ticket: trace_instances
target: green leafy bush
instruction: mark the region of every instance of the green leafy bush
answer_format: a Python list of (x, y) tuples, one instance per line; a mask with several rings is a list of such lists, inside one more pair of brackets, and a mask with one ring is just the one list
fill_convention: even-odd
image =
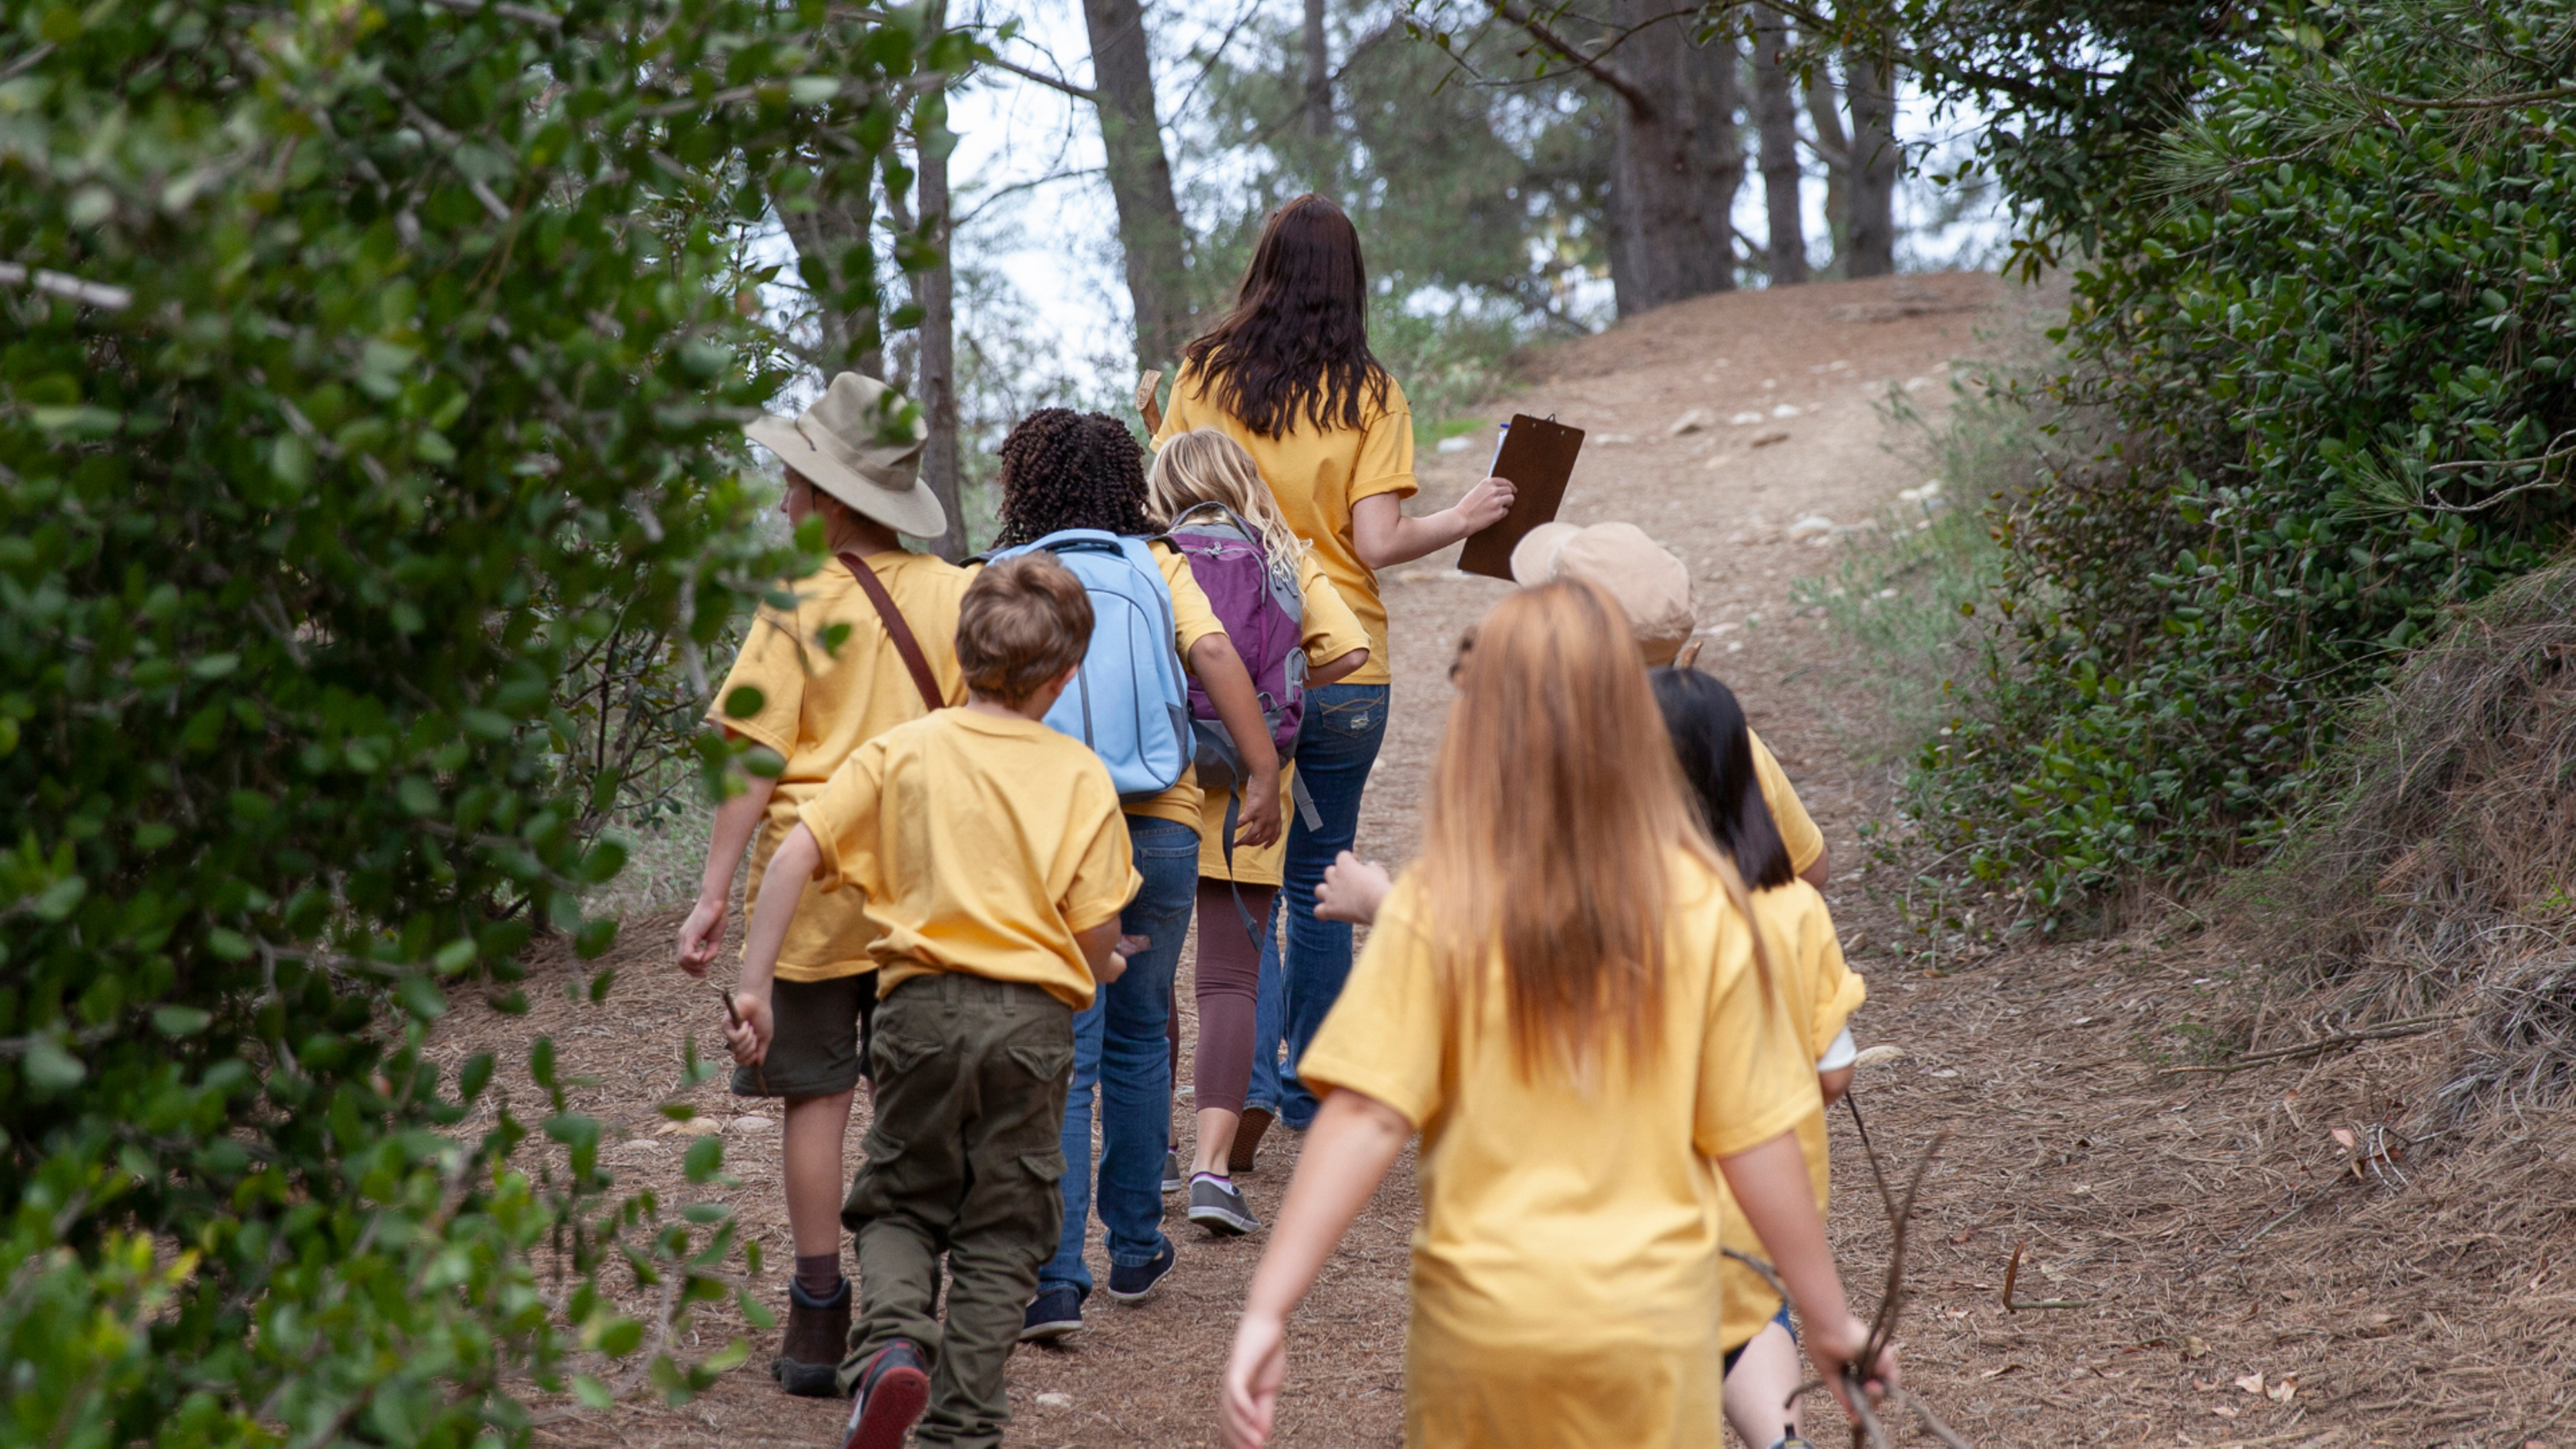
[[(733, 245), (779, 155), (831, 157), (795, 179), (828, 190), (878, 165), (922, 67), (954, 68), (967, 44), (908, 13), (863, 22), (746, 0), (90, 4), (0, 0), (0, 798), (12, 802), (0, 867), (0, 1312), (13, 1440), (61, 1445), (520, 1442), (525, 1390), (688, 1394), (745, 1348), (688, 1363), (668, 1337), (693, 1303), (724, 1295), (736, 1241), (720, 1207), (621, 1194), (598, 1163), (603, 1123), (570, 1113), (548, 1043), (508, 1072), (486, 1055), (444, 1079), (422, 1049), (452, 990), (505, 990), (532, 929), (566, 931), (586, 958), (609, 946), (615, 922), (583, 915), (581, 893), (618, 873), (623, 851), (595, 828), (654, 750), (625, 747), (694, 708), (691, 658), (789, 558), (754, 542), (735, 423), (778, 385)], [(693, 1183), (721, 1171), (713, 1138), (690, 1152)]]
[(2112, 442), (2011, 501), (1996, 520), (2006, 553), (1998, 650), (1970, 708), (1924, 752), (1917, 814), (1971, 853), (1977, 874), (2024, 889), (2029, 919), (2052, 927), (2127, 878), (2183, 876), (2260, 848), (2299, 796), (2346, 700), (2375, 687), (2447, 611), (2550, 558), (2575, 513), (2564, 486), (2576, 449), (2576, 300), (2568, 278), (2568, 189), (2576, 183), (2576, 98), (2563, 85), (2573, 34), (2564, 5), (2433, 2), (2287, 10), (2261, 55), (2212, 58), (2194, 112), (2166, 138), (2156, 196), (2102, 199), (2124, 221), (2076, 283), (2057, 401), (2096, 409)]

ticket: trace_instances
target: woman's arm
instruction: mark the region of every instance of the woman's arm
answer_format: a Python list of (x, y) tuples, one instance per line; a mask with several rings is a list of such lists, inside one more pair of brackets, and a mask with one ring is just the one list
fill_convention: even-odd
[(1337, 682), (1356, 672), (1366, 664), (1371, 652), (1363, 647), (1348, 651), (1325, 664), (1310, 671), (1307, 680), (1307, 688), (1320, 688)]
[(1420, 558), (1502, 520), (1516, 496), (1516, 486), (1508, 479), (1490, 476), (1476, 485), (1453, 507), (1421, 518), (1403, 515), (1398, 496), (1392, 493), (1373, 494), (1352, 504), (1351, 543), (1360, 560), (1373, 571)]
[(1242, 755), (1246, 772), (1245, 799), (1236, 841), (1238, 847), (1258, 848), (1278, 840), (1281, 832), (1279, 765), (1275, 746), (1265, 722), (1251, 678), (1230, 640), (1217, 633), (1201, 637), (1188, 651), (1191, 668)]
[[(1849, 1311), (1830, 1252), (1802, 1150), (1794, 1132), (1784, 1132), (1755, 1147), (1718, 1160), (1725, 1181), (1768, 1252), (1807, 1329), (1803, 1344), (1827, 1386), (1847, 1403), (1841, 1370), (1865, 1348), (1869, 1327)], [(1871, 1387), (1896, 1384), (1897, 1372), (1893, 1350), (1883, 1350), (1877, 1363), (1861, 1367)]]
[(700, 895), (679, 933), (677, 964), (687, 975), (703, 978), (720, 949), (733, 876), (745, 849), (764, 816), (776, 784), (775, 778), (748, 774), (746, 791), (722, 803), (715, 812), (708, 855), (703, 868)]
[(1325, 1099), (1306, 1141), (1247, 1298), (1223, 1380), (1221, 1414), (1224, 1439), (1231, 1449), (1253, 1449), (1267, 1440), (1286, 1373), (1284, 1322), (1311, 1287), (1321, 1267), (1380, 1184), (1414, 1132), (1409, 1121), (1386, 1104), (1349, 1090), (1333, 1090)]

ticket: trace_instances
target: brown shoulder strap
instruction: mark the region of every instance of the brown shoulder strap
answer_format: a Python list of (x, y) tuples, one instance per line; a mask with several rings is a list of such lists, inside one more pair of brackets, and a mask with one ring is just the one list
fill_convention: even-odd
[(840, 556), (872, 603), (897, 651), (907, 668), (928, 710), (936, 712), (946, 705), (929, 664), (912, 630), (882, 582), (862, 557), (844, 552)]

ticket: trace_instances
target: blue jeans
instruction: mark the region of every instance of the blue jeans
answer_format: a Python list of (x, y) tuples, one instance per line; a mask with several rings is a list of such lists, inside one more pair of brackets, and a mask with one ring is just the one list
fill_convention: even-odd
[(1163, 1160), (1170, 1147), (1171, 1080), (1166, 1029), (1176, 968), (1192, 915), (1198, 870), (1197, 830), (1170, 820), (1128, 815), (1133, 859), (1144, 885), (1120, 917), (1122, 933), (1150, 938), (1150, 948), (1129, 960), (1125, 972), (1073, 1020), (1075, 1056), (1061, 1139), (1067, 1170), (1060, 1183), (1065, 1215), (1058, 1250), (1040, 1274), (1039, 1291), (1070, 1284), (1086, 1297), (1094, 1284), (1083, 1255), (1094, 1186), (1091, 1143), (1095, 1088), (1101, 1105), (1102, 1151), (1097, 1166), (1097, 1198), (1113, 1264), (1132, 1266), (1147, 1264), (1167, 1245), (1161, 1229)]
[(1279, 937), (1280, 893), (1274, 893), (1271, 912), (1263, 923), (1264, 937), (1257, 984), (1254, 1051), (1246, 1104), (1248, 1109), (1258, 1107), (1277, 1115), (1283, 1097), (1281, 1064), (1279, 1060), (1284, 1007)]
[[(1387, 685), (1331, 685), (1309, 691), (1295, 754), (1296, 772), (1313, 800), (1321, 826), (1309, 831), (1301, 815), (1293, 815), (1286, 848), (1280, 897), (1286, 908), (1284, 970), (1265, 973), (1257, 1016), (1277, 1023), (1273, 1032), (1256, 1026), (1255, 1074), (1248, 1102), (1272, 1107), (1282, 1121), (1299, 1131), (1311, 1124), (1318, 1102), (1294, 1077), (1293, 1064), (1311, 1042), (1338, 999), (1352, 966), (1353, 928), (1315, 918), (1315, 890), (1338, 854), (1354, 844), (1363, 790), (1384, 736), (1390, 692)], [(1288, 1067), (1264, 1069), (1278, 1054), (1269, 1046), (1284, 1037)], [(1268, 1011), (1270, 979), (1275, 974), (1280, 984), (1278, 1011)]]

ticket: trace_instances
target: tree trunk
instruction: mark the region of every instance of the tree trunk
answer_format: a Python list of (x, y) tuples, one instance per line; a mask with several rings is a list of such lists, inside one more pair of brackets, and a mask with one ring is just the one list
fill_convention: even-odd
[(1183, 227), (1160, 134), (1146, 32), (1139, 0), (1084, 0), (1083, 8), (1093, 60), (1095, 100), (1125, 260), (1125, 271), (1133, 307), (1139, 368), (1169, 368), (1187, 337), (1189, 324)]
[(1613, 134), (1611, 263), (1617, 312), (1624, 317), (1691, 297), (1734, 288), (1736, 258), (1730, 214), (1745, 168), (1736, 120), (1738, 55), (1731, 43), (1693, 46), (1686, 18), (1675, 16), (1666, 0), (1617, 0), (1615, 22), (1645, 28), (1616, 51), (1618, 74), (1636, 94), (1619, 95)]
[(1851, 144), (1842, 126), (1837, 104), (1837, 89), (1821, 64), (1806, 87), (1807, 110), (1815, 132), (1816, 151), (1827, 172), (1826, 219), (1832, 243), (1835, 265), (1846, 261), (1850, 245), (1851, 197)]
[(1893, 273), (1896, 230), (1893, 214), (1893, 198), (1902, 158), (1894, 136), (1893, 74), (1890, 66), (1855, 52), (1845, 53), (1846, 87), (1853, 119), (1851, 235), (1847, 275), (1859, 278)]
[(810, 210), (790, 212), (773, 197), (773, 203), (799, 257), (799, 271), (815, 301), (819, 345), (811, 361), (825, 381), (841, 370), (853, 370), (881, 379), (884, 366), (879, 312), (871, 285), (869, 302), (856, 307), (842, 306), (846, 289), (864, 279), (873, 282), (874, 267), (872, 246), (873, 182), (861, 180), (857, 196), (824, 197)]
[[(931, 231), (938, 258), (936, 264), (917, 278), (916, 291), (921, 308), (917, 400), (924, 410), (929, 432), (921, 462), (921, 476), (940, 503), (949, 527), (932, 545), (932, 550), (953, 563), (968, 553), (959, 486), (958, 409), (955, 370), (951, 207), (947, 157), (923, 146), (918, 153), (919, 212)], [(930, 23), (934, 29), (944, 25), (944, 5), (933, 0)]]
[(1755, 115), (1759, 131), (1759, 154), (1768, 214), (1768, 268), (1770, 285), (1793, 285), (1810, 280), (1803, 234), (1800, 189), (1802, 169), (1797, 153), (1796, 105), (1792, 77), (1781, 61), (1789, 40), (1786, 22), (1778, 12), (1767, 7), (1754, 8)]
[(1332, 112), (1325, 0), (1304, 0), (1304, 130), (1309, 139), (1320, 140), (1330, 135)]

